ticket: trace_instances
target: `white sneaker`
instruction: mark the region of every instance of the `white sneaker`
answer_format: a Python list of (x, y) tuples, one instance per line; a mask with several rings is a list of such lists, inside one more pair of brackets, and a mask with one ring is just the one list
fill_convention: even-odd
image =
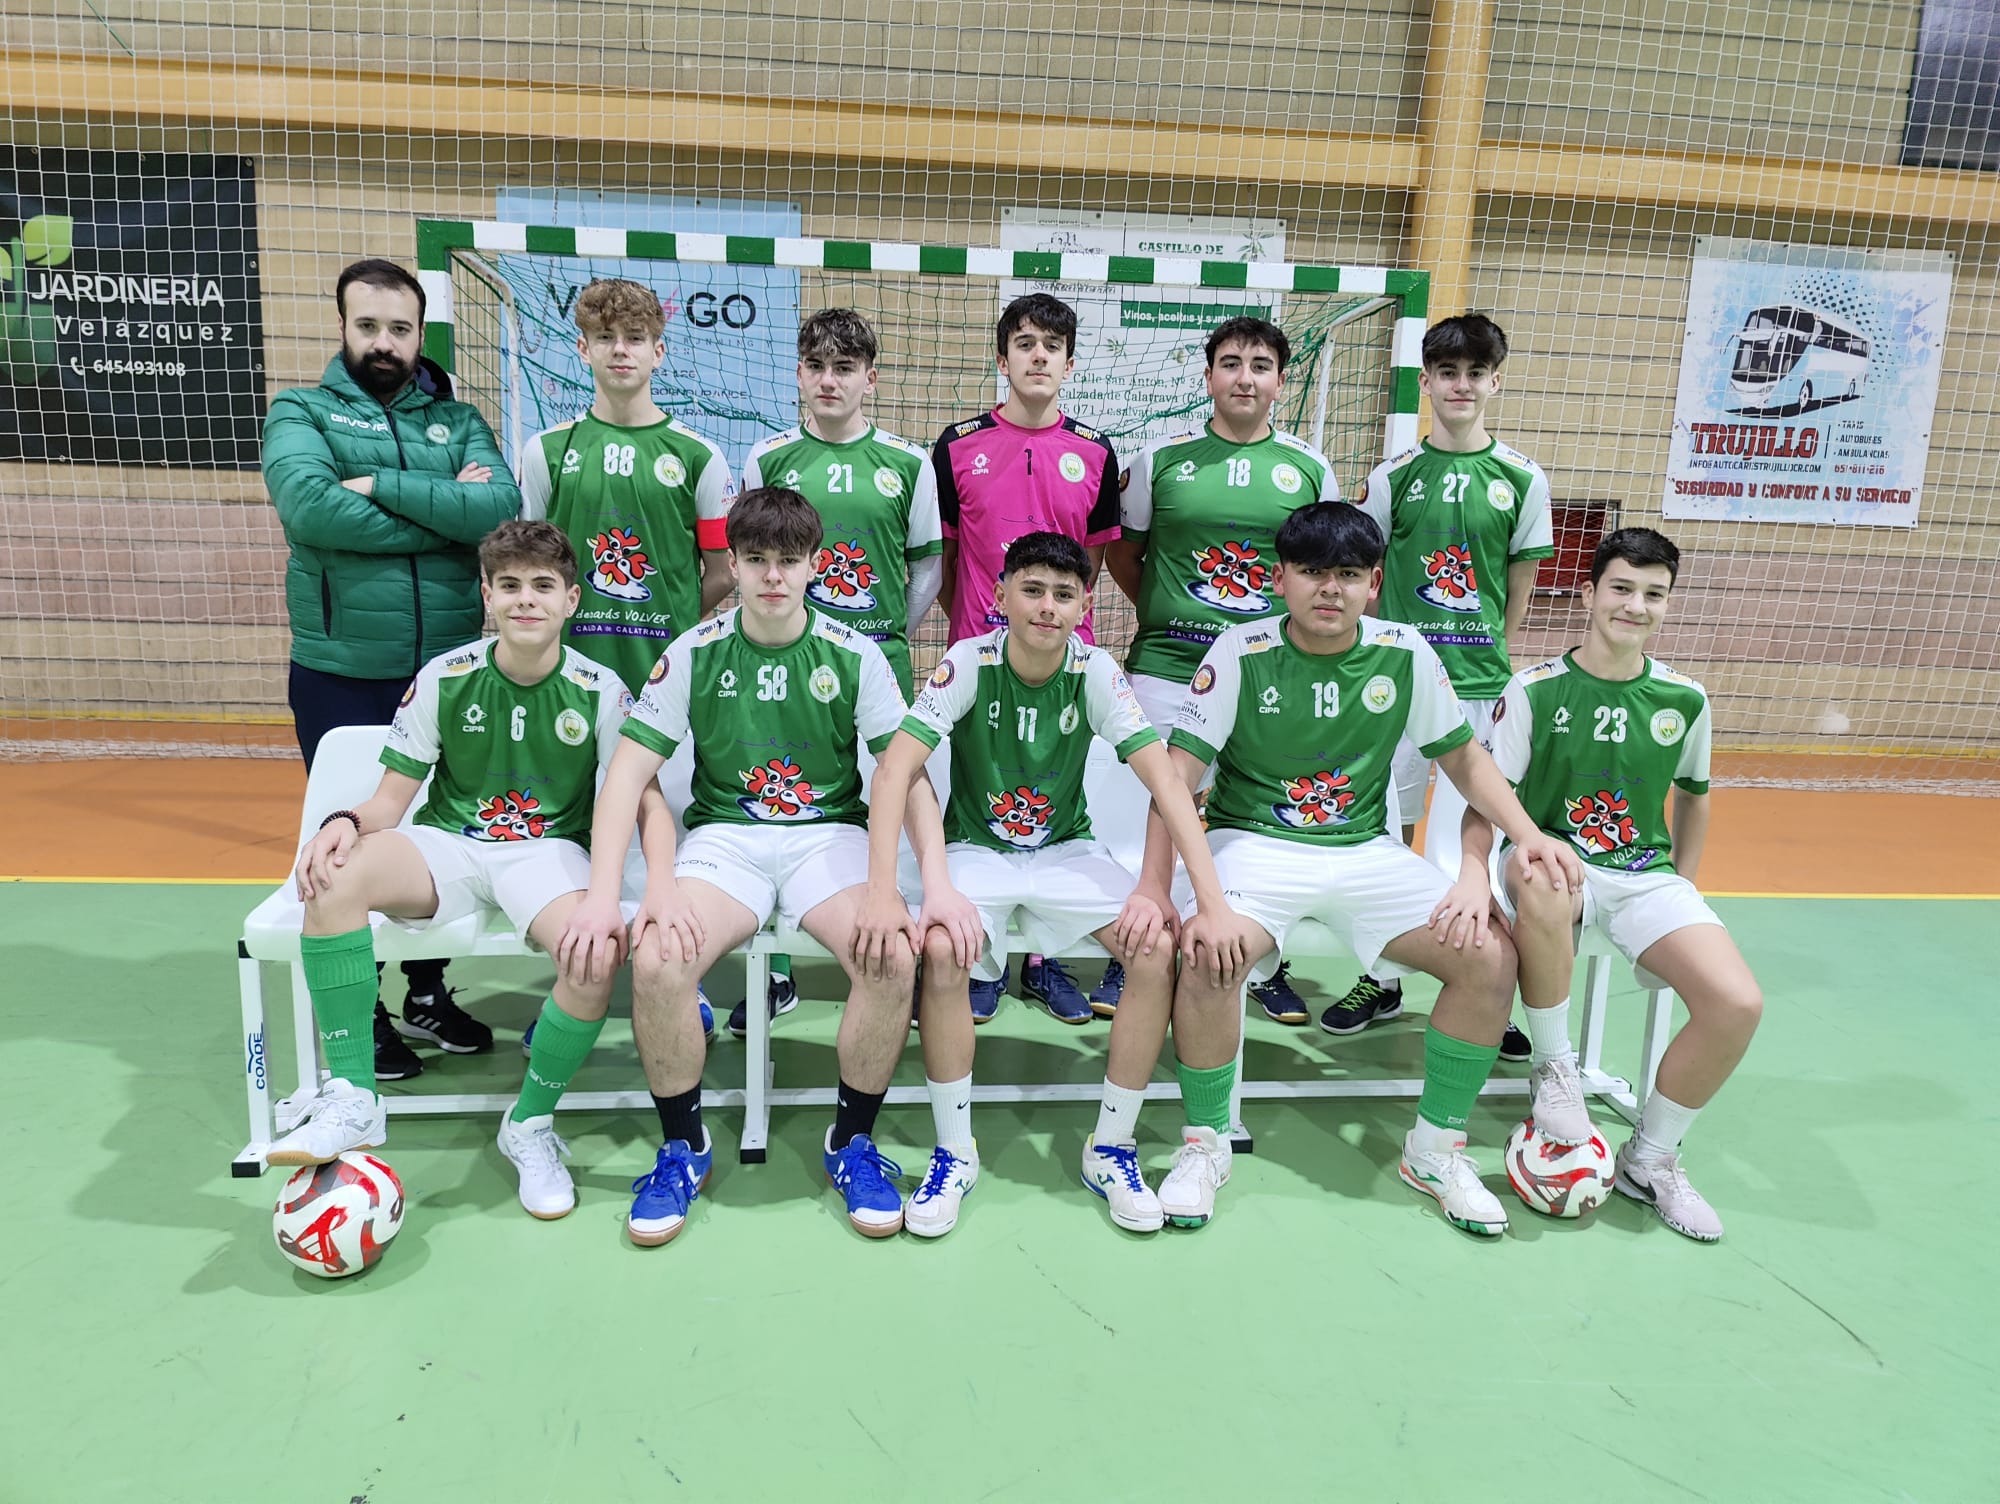
[(1571, 1054), (1534, 1066), (1531, 1072), (1531, 1113), (1536, 1130), (1545, 1138), (1567, 1146), (1586, 1144), (1595, 1133), (1575, 1056)]
[(1231, 1145), (1211, 1128), (1184, 1125), (1184, 1142), (1167, 1177), (1163, 1180), (1158, 1198), (1164, 1217), (1178, 1226), (1191, 1228), (1204, 1226), (1213, 1214), (1216, 1193), (1229, 1179), (1233, 1157)]
[(957, 1222), (961, 1200), (977, 1183), (980, 1163), (976, 1145), (963, 1158), (941, 1145), (934, 1149), (928, 1170), (920, 1187), (910, 1198), (904, 1210), (903, 1224), (906, 1230), (919, 1236), (931, 1238), (940, 1237), (952, 1230)]
[(568, 1146), (554, 1131), (552, 1113), (517, 1122), (505, 1114), (497, 1136), (498, 1148), (519, 1172), (519, 1202), (530, 1215), (543, 1220), (556, 1220), (570, 1213), (576, 1205), (574, 1182), (562, 1161), (569, 1152)]
[(1421, 1151), (1413, 1146), (1414, 1130), (1405, 1140), (1399, 1171), (1401, 1179), (1414, 1189), (1434, 1197), (1453, 1226), (1480, 1236), (1497, 1237), (1507, 1231), (1508, 1219), (1503, 1205), (1481, 1182), (1476, 1162), (1463, 1151), (1463, 1138), (1452, 1151), (1441, 1153)]
[(1148, 1233), (1160, 1230), (1166, 1218), (1160, 1199), (1144, 1182), (1134, 1144), (1088, 1145), (1082, 1155), (1081, 1176), (1084, 1185), (1106, 1201), (1115, 1225), (1133, 1232)]
[(267, 1164), (275, 1166), (315, 1165), (331, 1162), (349, 1150), (378, 1148), (386, 1141), (386, 1109), (378, 1095), (357, 1087), (342, 1078), (331, 1078), (322, 1085), (307, 1110), (308, 1115), (299, 1127), (272, 1146), (265, 1156)]
[(1614, 1188), (1624, 1196), (1652, 1207), (1666, 1225), (1692, 1240), (1715, 1242), (1723, 1236), (1723, 1225), (1711, 1205), (1691, 1185), (1675, 1154), (1661, 1160), (1641, 1159), (1635, 1151), (1636, 1137), (1621, 1147), (1616, 1158)]

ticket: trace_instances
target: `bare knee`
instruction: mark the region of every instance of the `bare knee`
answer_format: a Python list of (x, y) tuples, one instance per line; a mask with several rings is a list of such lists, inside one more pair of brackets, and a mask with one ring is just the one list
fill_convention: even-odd
[(653, 936), (649, 933), (631, 956), (634, 1001), (656, 1006), (678, 991), (693, 992), (700, 974), (684, 960), (663, 956)]
[(941, 926), (932, 926), (925, 933), (923, 948), (923, 960), (926, 968), (942, 976), (949, 976), (961, 973), (966, 969), (959, 965), (951, 935)]
[[(1708, 1019), (1734, 1036), (1746, 1038), (1755, 1032), (1761, 1021), (1763, 1002), (1761, 989), (1754, 979), (1747, 976), (1731, 984), (1708, 992), (1701, 1000), (1702, 1011)], [(1690, 1000), (1691, 1011), (1695, 1004)]]
[(1141, 948), (1122, 962), (1129, 979), (1145, 983), (1163, 983), (1172, 981), (1176, 951), (1170, 936), (1161, 935), (1150, 954)]

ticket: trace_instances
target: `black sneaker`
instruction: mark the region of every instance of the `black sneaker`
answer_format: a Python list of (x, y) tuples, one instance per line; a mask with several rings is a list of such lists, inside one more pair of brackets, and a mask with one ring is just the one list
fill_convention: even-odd
[[(798, 1005), (798, 994), (790, 974), (772, 971), (768, 978), (767, 1003), (771, 1020), (791, 1011)], [(747, 1000), (742, 1000), (733, 1007), (726, 1024), (729, 1033), (739, 1041), (747, 1036)]]
[(378, 1081), (398, 1081), (413, 1078), (423, 1071), (422, 1061), (404, 1041), (383, 1004), (378, 1000), (375, 1010), (373, 1027), (374, 1039), (375, 1073)]
[(402, 1017), (394, 1023), (396, 1031), (405, 1037), (427, 1041), (449, 1053), (460, 1054), (480, 1053), (491, 1049), (494, 1037), (490, 1027), (464, 1012), (453, 1002), (454, 990), (448, 989), (440, 993), (407, 993), (402, 1009)]
[(1249, 990), (1251, 998), (1261, 1006), (1267, 1018), (1278, 1023), (1293, 1026), (1306, 1024), (1311, 1018), (1309, 1007), (1289, 982), (1289, 962), (1281, 962), (1271, 977), (1262, 983), (1252, 985)]
[(1499, 1049), (1499, 1058), (1504, 1061), (1516, 1063), (1529, 1061), (1532, 1057), (1532, 1045), (1527, 1035), (1510, 1021), (1507, 1025)]
[(1402, 1012), (1402, 993), (1399, 981), (1385, 985), (1364, 974), (1356, 982), (1347, 994), (1322, 1012), (1318, 1023), (1322, 1030), (1335, 1036), (1346, 1036), (1360, 1032), (1372, 1024), (1396, 1018)]

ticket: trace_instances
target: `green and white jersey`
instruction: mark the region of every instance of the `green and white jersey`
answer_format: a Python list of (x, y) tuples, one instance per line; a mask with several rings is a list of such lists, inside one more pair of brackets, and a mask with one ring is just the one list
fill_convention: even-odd
[(1126, 678), (1109, 654), (1072, 634), (1062, 666), (1045, 684), (1029, 685), (1007, 664), (1007, 627), (959, 641), (946, 652), (901, 726), (932, 749), (945, 737), (951, 738), (950, 796), (944, 818), (946, 838), (1005, 851), (1033, 850), (1060, 842), (1093, 837), (1083, 783), (1092, 736), (1112, 744), (1121, 761), (1160, 738), (1147, 721)]
[(1649, 657), (1639, 677), (1615, 682), (1590, 675), (1568, 654), (1514, 674), (1496, 708), (1492, 751), (1501, 772), (1513, 783), (1525, 811), (1545, 833), (1572, 842), (1588, 864), (1604, 870), (1635, 873), (1673, 870), (1666, 806), (1669, 784), (1698, 795), (1708, 793), (1710, 772), (1711, 721), (1706, 693), (1700, 683)]
[(900, 725), (905, 708), (892, 671), (874, 641), (811, 609), (806, 630), (789, 644), (770, 648), (753, 642), (739, 629), (740, 608), (702, 623), (673, 641), (654, 668), (622, 733), (665, 757), (690, 736), (695, 746), (691, 797), (684, 824), (795, 825), (818, 821), (863, 825), (867, 814), (859, 771), (858, 745), (880, 752)]
[(1217, 766), (1207, 811), (1210, 829), (1237, 829), (1320, 846), (1356, 845), (1385, 834), (1396, 744), (1406, 736), (1432, 758), (1470, 741), (1472, 733), (1441, 662), (1415, 628), (1363, 617), (1355, 643), (1344, 654), (1312, 656), (1293, 645), (1281, 616), (1232, 628), (1219, 637), (1192, 679), (1169, 742)]
[(1375, 468), (1360, 506), (1382, 530), (1386, 544), (1383, 583), (1376, 610), (1383, 618), (1415, 624), (1443, 661), (1459, 694), (1468, 699), (1497, 700), (1512, 672), (1505, 639), (1508, 563), (1550, 557), (1554, 553), (1548, 479), (1532, 460), (1498, 441), (1475, 453), (1452, 453), (1424, 442)]
[(636, 694), (667, 643), (701, 619), (701, 551), (725, 548), (725, 519), (734, 496), (733, 479), (720, 447), (671, 418), (643, 428), (623, 428), (588, 415), (539, 433), (521, 452), (522, 519), (547, 519), (565, 531), (578, 557), (582, 600), (566, 632), (570, 644), (617, 671)]
[(835, 619), (877, 641), (888, 659), (906, 697), (910, 691), (908, 596), (910, 561), (942, 553), (942, 536), (935, 474), (929, 453), (902, 438), (873, 427), (856, 439), (835, 445), (797, 426), (761, 441), (751, 451), (744, 468), (744, 490), (777, 484), (804, 494), (821, 514), (825, 528), (825, 542), (814, 561), (815, 578), (807, 592), (809, 601)]
[(1339, 489), (1326, 457), (1306, 442), (1278, 431), (1252, 444), (1233, 444), (1206, 427), (1150, 444), (1121, 480), (1120, 524), (1124, 538), (1142, 541), (1145, 551), (1137, 610), (1138, 628), (1126, 660), (1127, 671), (1188, 683), (1217, 636), (1232, 625), (1266, 617), (1275, 609), (1270, 591), (1277, 531), (1294, 510), (1317, 501), (1338, 499)]
[(434, 658), (419, 671), (401, 701), (379, 760), (386, 768), (418, 780), (436, 771), (415, 822), (480, 840), (511, 843), (558, 836), (588, 847), (598, 772), (609, 763), (632, 698), (614, 672), (565, 647), (556, 668), (533, 686), (516, 683), (492, 660), (497, 639), (483, 639)]

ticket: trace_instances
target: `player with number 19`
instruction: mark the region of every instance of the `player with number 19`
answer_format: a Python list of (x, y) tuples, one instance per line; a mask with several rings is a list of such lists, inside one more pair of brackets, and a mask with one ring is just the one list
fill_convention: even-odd
[(665, 413), (652, 398), (651, 380), (665, 356), (663, 315), (658, 295), (628, 279), (598, 279), (576, 299), (577, 351), (591, 371), (595, 398), (583, 416), (537, 434), (523, 449), (519, 460), (524, 519), (547, 518), (565, 531), (585, 568), (581, 600), (567, 638), (577, 650), (615, 670), (635, 695), (670, 639), (692, 626), (730, 592), (723, 528), (735, 486), (720, 447)]

